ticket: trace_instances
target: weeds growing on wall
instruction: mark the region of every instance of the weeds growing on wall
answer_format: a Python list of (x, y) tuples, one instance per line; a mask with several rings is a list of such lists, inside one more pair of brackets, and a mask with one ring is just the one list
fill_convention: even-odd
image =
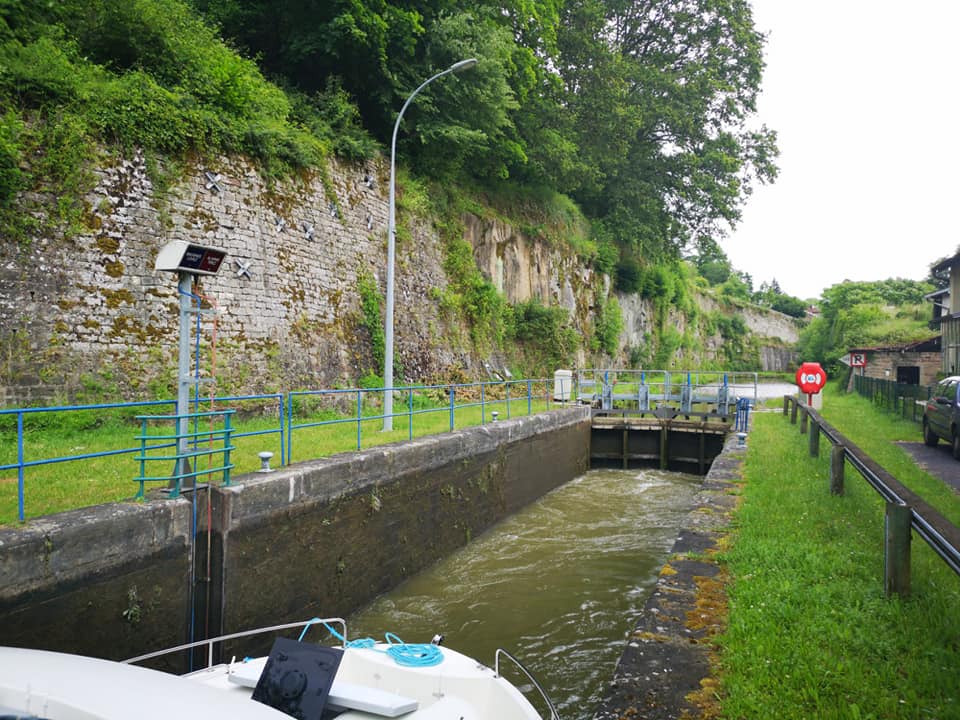
[(536, 299), (517, 304), (513, 308), (512, 336), (520, 345), (528, 370), (536, 370), (555, 369), (569, 364), (580, 345), (580, 336), (571, 324), (568, 311), (564, 308), (556, 306), (546, 306)]
[(623, 329), (623, 320), (619, 303), (615, 296), (610, 296), (609, 299), (598, 298), (597, 303), (596, 317), (593, 337), (591, 341), (591, 350), (600, 351), (614, 358), (619, 348), (620, 335)]
[(360, 298), (361, 310), (361, 325), (368, 333), (371, 345), (371, 349), (374, 368), (383, 368), (385, 356), (385, 331), (380, 302), (381, 298), (378, 286), (372, 276), (367, 273), (362, 273), (357, 280), (357, 290)]

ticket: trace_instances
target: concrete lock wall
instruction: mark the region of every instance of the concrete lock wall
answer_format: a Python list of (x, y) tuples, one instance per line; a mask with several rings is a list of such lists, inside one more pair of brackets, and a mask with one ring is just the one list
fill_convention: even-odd
[(189, 615), (188, 588), (190, 572), (191, 503), (185, 499), (140, 504), (116, 503), (57, 514), (30, 523), (25, 529), (0, 528), (0, 645), (31, 647), (120, 659), (138, 654), (145, 646), (167, 647), (183, 642), (183, 629)]
[(0, 644), (26, 646), (121, 658), (185, 642), (192, 621), (196, 638), (311, 617), (348, 615), (521, 507), (584, 472), (589, 466), (590, 418), (588, 408), (570, 408), (299, 464), (270, 473), (242, 476), (229, 488), (211, 488), (208, 526), (207, 492), (198, 492), (194, 591), (190, 593), (190, 534), (194, 510), (190, 499), (107, 505), (55, 516), (24, 529), (0, 529), (0, 565), (5, 581), (0, 593)]

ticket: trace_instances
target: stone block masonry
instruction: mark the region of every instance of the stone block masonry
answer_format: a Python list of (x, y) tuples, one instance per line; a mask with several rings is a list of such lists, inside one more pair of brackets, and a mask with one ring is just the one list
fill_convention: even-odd
[[(99, 398), (168, 396), (175, 391), (178, 304), (176, 276), (152, 269), (158, 249), (175, 238), (223, 249), (229, 254), (218, 275), (201, 279), (200, 291), (217, 312), (217, 368), (210, 367), (213, 320), (206, 318), (200, 331), (204, 373), (214, 372), (223, 394), (261, 393), (267, 388), (301, 389), (351, 384), (367, 372), (376, 371), (368, 332), (361, 319), (358, 277), (372, 276), (383, 295), (385, 279), (388, 175), (383, 161), (344, 166), (332, 160), (324, 171), (270, 184), (248, 162), (225, 157), (210, 166), (189, 167), (168, 190), (156, 189), (142, 154), (138, 153), (96, 170), (97, 184), (87, 197), (86, 230), (74, 236), (54, 235), (33, 237), (29, 244), (0, 243), (0, 406), (63, 403), (84, 392)], [(402, 213), (396, 265), (395, 352), (406, 377), (426, 382), (451, 376), (486, 379), (487, 375), (464, 335), (462, 321), (442, 308), (447, 285), (443, 239), (428, 222)], [(503, 281), (520, 289), (513, 302), (536, 296), (546, 304), (571, 303), (569, 283), (563, 291), (557, 274), (578, 260), (513, 234), (505, 242), (522, 261), (506, 270)], [(592, 298), (592, 288), (582, 283), (577, 291)], [(487, 241), (468, 232), (468, 238), (483, 246)], [(589, 316), (576, 316), (576, 323), (589, 325)], [(41, 206), (57, 199), (36, 197)], [(476, 227), (468, 216), (464, 227)]]
[[(120, 659), (185, 642), (192, 621), (197, 638), (318, 616), (346, 616), (466, 542), (499, 520), (588, 469), (590, 421), (588, 408), (570, 408), (299, 464), (270, 473), (241, 476), (232, 487), (211, 489), (208, 527), (207, 492), (198, 493), (196, 542), (190, 543), (194, 509), (189, 497), (136, 504), (113, 504), (52, 516), (20, 528), (0, 529), (0, 644), (43, 648)], [(259, 648), (226, 647), (225, 655), (247, 653)], [(190, 592), (191, 572), (198, 581)]]
[[(376, 371), (369, 332), (361, 319), (358, 277), (372, 276), (383, 296), (385, 280), (388, 170), (382, 160), (357, 166), (332, 162), (322, 171), (271, 184), (241, 158), (222, 158), (208, 166), (187, 167), (168, 189), (156, 188), (141, 152), (95, 170), (96, 187), (85, 198), (85, 229), (77, 234), (46, 233), (21, 244), (0, 241), (0, 407), (59, 404), (79, 399), (108, 400), (175, 396), (178, 308), (176, 276), (152, 269), (158, 249), (175, 238), (225, 249), (229, 256), (218, 275), (201, 280), (200, 292), (218, 309), (216, 367), (212, 367), (213, 320), (205, 317), (200, 334), (203, 374), (215, 376), (218, 395), (354, 385), (364, 374)], [(396, 266), (395, 353), (406, 379), (421, 384), (453, 378), (488, 379), (482, 364), (491, 358), (471, 346), (466, 320), (449, 311), (449, 284), (444, 268), (445, 242), (428, 218), (412, 218), (401, 206)], [(467, 214), (460, 220), (482, 274), (513, 304), (536, 298), (546, 305), (565, 307), (582, 337), (592, 336), (598, 295), (608, 296), (612, 284), (569, 248), (524, 236), (501, 221)], [(645, 345), (654, 329), (651, 301), (628, 295), (620, 298), (625, 324), (620, 351)], [(766, 324), (747, 323), (780, 348), (796, 330), (773, 313)], [(687, 368), (714, 357), (719, 337), (704, 341), (705, 356), (676, 358)], [(35, 196), (30, 199), (41, 208), (58, 198)], [(575, 363), (590, 366), (584, 348)]]

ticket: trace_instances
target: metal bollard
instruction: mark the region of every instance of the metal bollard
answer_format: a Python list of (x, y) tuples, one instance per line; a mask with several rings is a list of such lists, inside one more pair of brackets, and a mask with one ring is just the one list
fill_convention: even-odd
[(270, 461), (273, 456), (273, 453), (269, 451), (263, 451), (258, 453), (258, 457), (260, 458), (261, 464), (260, 468), (258, 472), (267, 473), (272, 471), (270, 467)]

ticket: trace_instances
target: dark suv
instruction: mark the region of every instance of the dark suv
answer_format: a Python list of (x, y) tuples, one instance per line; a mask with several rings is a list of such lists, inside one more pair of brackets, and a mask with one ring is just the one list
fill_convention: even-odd
[(937, 384), (930, 399), (926, 403), (923, 420), (923, 432), (924, 442), (929, 446), (935, 446), (941, 438), (951, 443), (951, 448), (954, 458), (960, 460), (960, 394), (960, 376), (953, 376), (944, 379)]

